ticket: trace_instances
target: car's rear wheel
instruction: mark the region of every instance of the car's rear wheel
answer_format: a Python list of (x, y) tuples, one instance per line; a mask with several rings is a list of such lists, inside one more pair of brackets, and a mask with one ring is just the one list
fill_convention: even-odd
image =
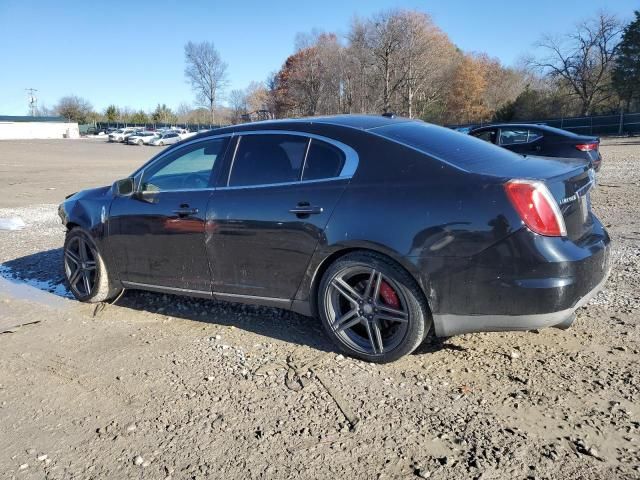
[(422, 292), (412, 277), (392, 260), (378, 254), (366, 252), (355, 252), (341, 257), (330, 266), (323, 276), (318, 291), (318, 310), (324, 326), (332, 340), (347, 354), (368, 361), (382, 363), (393, 361), (414, 351), (423, 341), (431, 325), (431, 316)]
[(83, 302), (94, 303), (105, 301), (115, 297), (123, 290), (113, 285), (110, 279), (105, 263), (92, 238), (82, 228), (76, 227), (67, 232), (64, 247), (64, 265), (65, 275), (71, 291), (75, 298)]

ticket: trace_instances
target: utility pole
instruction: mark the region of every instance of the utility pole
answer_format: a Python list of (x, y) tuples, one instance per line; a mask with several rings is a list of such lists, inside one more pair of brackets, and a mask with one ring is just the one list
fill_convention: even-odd
[(25, 89), (28, 95), (28, 100), (31, 113), (31, 117), (36, 115), (37, 107), (37, 98), (35, 94), (38, 90), (33, 88), (27, 88)]

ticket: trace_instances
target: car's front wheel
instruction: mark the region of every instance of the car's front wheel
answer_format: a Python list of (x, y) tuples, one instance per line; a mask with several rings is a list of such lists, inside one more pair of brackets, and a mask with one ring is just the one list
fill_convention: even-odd
[(431, 325), (431, 316), (422, 292), (412, 277), (392, 260), (378, 254), (366, 252), (355, 252), (341, 257), (329, 267), (323, 276), (318, 291), (318, 310), (324, 326), (332, 340), (347, 354), (368, 361), (382, 363), (393, 361), (414, 351), (423, 341)]
[(83, 302), (96, 303), (108, 300), (118, 295), (122, 289), (113, 285), (110, 280), (106, 265), (91, 236), (79, 227), (75, 227), (67, 233), (64, 245), (64, 265), (65, 275), (71, 291), (75, 298)]

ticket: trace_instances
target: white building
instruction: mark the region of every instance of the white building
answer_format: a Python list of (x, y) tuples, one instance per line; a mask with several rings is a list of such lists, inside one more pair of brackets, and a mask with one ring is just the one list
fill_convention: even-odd
[(79, 128), (77, 122), (69, 122), (62, 117), (42, 117), (20, 116), (0, 116), (0, 140), (13, 139), (36, 139), (79, 138)]

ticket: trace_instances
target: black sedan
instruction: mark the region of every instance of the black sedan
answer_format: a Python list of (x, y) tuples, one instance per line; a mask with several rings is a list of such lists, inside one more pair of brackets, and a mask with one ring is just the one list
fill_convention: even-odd
[(78, 192), (61, 203), (59, 213), (68, 230), (64, 247), (64, 268), (72, 293), (81, 301), (98, 302), (113, 298), (124, 289), (138, 289), (278, 307), (319, 318), (334, 342), (348, 354), (370, 361), (387, 363), (411, 352), (431, 333), (442, 336), (481, 331), (524, 330), (548, 326), (568, 327), (576, 310), (600, 289), (608, 273), (609, 236), (591, 210), (589, 191), (593, 184), (593, 171), (585, 162), (523, 157), (458, 132), (417, 121), (367, 116), (338, 116), (334, 117), (252, 123), (209, 131), (169, 147), (124, 179), (110, 186)]
[(600, 141), (598, 137), (580, 135), (564, 130), (544, 125), (528, 124), (496, 124), (472, 129), (468, 134), (497, 145), (522, 155), (534, 155), (539, 156), (573, 158), (583, 159), (592, 165), (597, 172), (600, 168), (602, 159), (599, 149)]

